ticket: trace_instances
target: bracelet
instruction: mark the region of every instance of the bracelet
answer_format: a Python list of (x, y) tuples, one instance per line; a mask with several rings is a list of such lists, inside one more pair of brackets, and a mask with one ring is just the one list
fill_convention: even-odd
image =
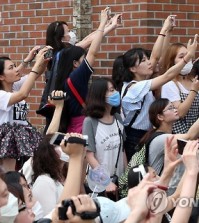
[(158, 35), (165, 37), (167, 36), (164, 34), (159, 33)]
[(104, 32), (104, 30), (98, 29), (97, 30), (97, 31)]
[(199, 93), (195, 90), (191, 89), (190, 91), (192, 91), (196, 93), (197, 94)]
[(36, 71), (32, 70), (30, 72), (34, 73), (38, 75), (40, 74)]
[(185, 64), (187, 64), (187, 61), (183, 58), (185, 57), (182, 58)]

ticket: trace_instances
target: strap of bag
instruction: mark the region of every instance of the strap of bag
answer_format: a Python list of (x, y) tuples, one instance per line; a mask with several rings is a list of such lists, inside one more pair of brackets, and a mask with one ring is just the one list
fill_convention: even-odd
[(114, 115), (118, 129), (119, 136), (120, 138), (120, 142), (118, 152), (116, 161), (115, 166), (114, 174), (116, 174), (118, 164), (120, 152), (121, 151), (122, 139), (122, 133), (118, 123), (118, 120), (117, 119)]
[[(132, 118), (128, 125), (124, 127), (129, 128), (130, 127), (131, 129), (131, 127), (140, 113), (144, 103), (146, 95), (145, 95), (141, 103), (141, 107), (138, 111), (137, 109), (136, 112), (134, 116)], [(132, 83), (129, 83), (125, 89), (123, 94), (122, 97), (123, 98), (126, 94), (128, 90), (134, 83), (135, 82), (130, 82)]]
[(147, 142), (145, 143), (146, 149), (146, 162), (148, 162), (149, 152), (149, 148), (150, 144), (152, 141), (154, 139), (158, 136), (163, 134), (167, 134), (164, 132), (154, 132)]
[(129, 125), (125, 127), (129, 128), (128, 127), (132, 128), (131, 127), (140, 113), (144, 103), (146, 95), (145, 95), (142, 102), (141, 103), (141, 107), (138, 111), (137, 109), (136, 112), (134, 116), (132, 118), (129, 124), (127, 124)]
[(67, 81), (69, 87), (73, 93), (76, 98), (83, 108), (85, 108), (85, 106), (86, 106), (84, 101), (77, 91), (72, 82), (70, 78), (68, 78)]

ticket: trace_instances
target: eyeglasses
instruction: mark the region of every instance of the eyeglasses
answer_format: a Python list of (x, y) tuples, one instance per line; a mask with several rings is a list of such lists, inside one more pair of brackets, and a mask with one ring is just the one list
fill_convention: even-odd
[(24, 211), (26, 208), (26, 204), (23, 202), (18, 209), (18, 212)]
[(173, 105), (172, 105), (167, 108), (168, 109), (163, 110), (163, 112), (168, 111), (168, 110), (171, 111), (177, 110), (177, 108)]

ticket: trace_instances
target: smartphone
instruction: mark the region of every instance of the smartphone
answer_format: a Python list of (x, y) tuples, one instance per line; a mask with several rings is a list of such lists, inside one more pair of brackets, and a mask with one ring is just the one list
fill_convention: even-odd
[(176, 15), (171, 15), (172, 23), (173, 26), (176, 26)]
[(178, 148), (178, 152), (181, 156), (183, 153), (185, 145), (186, 147), (187, 140), (181, 139), (177, 139)]
[(111, 14), (111, 8), (108, 6), (107, 5), (108, 11), (107, 9), (107, 14), (110, 18)]
[(118, 17), (118, 23), (121, 24), (122, 24), (123, 20), (122, 19), (122, 15)]
[[(60, 145), (61, 141), (63, 140), (66, 135), (66, 134), (58, 132), (55, 132), (51, 138), (50, 140), (50, 144), (53, 145)], [(79, 143), (85, 145), (83, 146), (88, 146), (88, 137), (87, 135), (83, 135), (83, 139), (81, 139), (77, 137), (71, 137), (72, 139), (71, 138), (70, 143)], [(66, 142), (68, 141), (66, 138)]]
[(64, 138), (65, 134), (63, 133), (58, 132), (54, 133), (50, 140), (50, 144), (53, 145), (60, 145), (61, 142)]

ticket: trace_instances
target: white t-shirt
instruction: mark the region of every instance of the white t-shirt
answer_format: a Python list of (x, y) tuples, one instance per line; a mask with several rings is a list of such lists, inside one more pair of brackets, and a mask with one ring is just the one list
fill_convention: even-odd
[[(177, 86), (174, 81), (170, 81), (168, 82), (162, 86), (161, 95), (162, 98), (166, 98), (170, 100), (171, 102), (180, 101), (181, 101), (180, 92), (181, 91), (182, 93), (189, 94), (189, 90), (188, 90), (179, 82), (177, 82), (179, 87), (179, 88)], [(180, 90), (178, 89), (180, 88)]]
[[(111, 177), (114, 173), (115, 166), (119, 149), (120, 141), (117, 124), (115, 117), (113, 123), (109, 124), (103, 123), (96, 119), (90, 118), (91, 117), (86, 117), (83, 124), (83, 134), (88, 135), (88, 145), (87, 149), (90, 151), (94, 152), (94, 155), (100, 165), (106, 166), (106, 167), (110, 174)], [(125, 167), (124, 163), (123, 142), (121, 138), (121, 148), (118, 162), (117, 171), (116, 170), (117, 176), (121, 176), (121, 175), (124, 171)], [(119, 120), (117, 120), (120, 129), (123, 134), (123, 126)]]
[(58, 202), (60, 196), (63, 189), (63, 185), (59, 182), (55, 181), (47, 174), (43, 175), (41, 175), (38, 177), (37, 178), (33, 185), (32, 191), (33, 195), (33, 196), (41, 205), (43, 209), (43, 217), (52, 211), (55, 207)]
[[(2, 123), (10, 122), (11, 124), (14, 122), (15, 122), (19, 124), (27, 125), (28, 123), (26, 120), (26, 116), (28, 112), (29, 108), (28, 104), (23, 100), (22, 101), (10, 106), (8, 104), (12, 94), (12, 92), (7, 92), (3, 90), (0, 90), (0, 125), (4, 124)], [(21, 80), (13, 84), (13, 92), (18, 91), (24, 82), (27, 77), (25, 76), (21, 78)]]

